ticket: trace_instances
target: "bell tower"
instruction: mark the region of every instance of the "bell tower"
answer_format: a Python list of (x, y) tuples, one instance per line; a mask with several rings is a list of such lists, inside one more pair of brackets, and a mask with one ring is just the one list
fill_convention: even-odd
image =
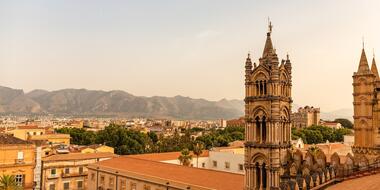
[(279, 189), (280, 184), (281, 166), (281, 161), (285, 159), (287, 149), (291, 147), (291, 106), (292, 100), (291, 96), (292, 78), (291, 72), (292, 68), (289, 55), (280, 63), (271, 39), (273, 25), (269, 21), (269, 29), (266, 36), (265, 46), (258, 65), (252, 66), (251, 56), (249, 53), (245, 64), (245, 116), (246, 124), (245, 129), (246, 133), (245, 138), (245, 190), (268, 189)]

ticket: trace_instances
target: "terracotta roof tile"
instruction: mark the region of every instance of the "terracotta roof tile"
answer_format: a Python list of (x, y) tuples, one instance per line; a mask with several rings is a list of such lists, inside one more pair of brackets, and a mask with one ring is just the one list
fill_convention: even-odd
[[(181, 152), (167, 152), (165, 153), (156, 153), (142, 154), (132, 155), (128, 155), (128, 157), (135, 158), (143, 159), (148, 160), (157, 161), (174, 160), (178, 159), (178, 158), (181, 154)], [(204, 150), (200, 156), (198, 157), (208, 157), (209, 155), (209, 154), (208, 150)], [(190, 154), (194, 156), (192, 157), (195, 157), (194, 154)]]
[(31, 144), (33, 143), (17, 138), (7, 134), (0, 134), (0, 144)]
[(116, 154), (110, 153), (106, 153), (100, 152), (102, 153), (76, 153), (62, 154), (58, 154), (50, 156), (44, 158), (43, 161), (58, 161), (75, 160), (82, 160), (100, 158), (112, 158), (117, 156)]
[(341, 183), (339, 183), (328, 188), (326, 189), (329, 190), (379, 190), (380, 188), (380, 182), (379, 184), (380, 178), (380, 174), (376, 174), (376, 175), (367, 176), (354, 179), (350, 180), (344, 181)]
[(143, 176), (150, 176), (151, 178), (155, 178), (164, 179), (170, 181), (174, 181), (198, 186), (207, 187), (211, 189), (220, 190), (227, 190), (244, 189), (244, 175), (212, 170), (197, 168), (165, 163), (148, 160), (133, 158), (129, 156), (120, 157), (103, 161), (90, 165), (90, 168), (95, 168), (99, 166), (100, 170), (105, 169), (110, 169), (115, 170), (120, 172), (118, 173), (127, 172), (131, 172)]

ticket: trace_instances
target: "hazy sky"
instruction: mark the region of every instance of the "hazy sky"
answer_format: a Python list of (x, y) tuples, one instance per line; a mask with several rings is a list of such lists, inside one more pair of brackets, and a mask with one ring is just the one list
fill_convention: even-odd
[(307, 104), (321, 107), (323, 112), (352, 106), (352, 74), (357, 69), (364, 35), (368, 59), (372, 59), (373, 49), (380, 55), (380, 4), (378, 0), (370, 1), (345, 0), (337, 1), (264, 1), (243, 0), (239, 1), (223, 0), (137, 0), (133, 1), (121, 0), (37, 0), (29, 1), (0, 0), (0, 85), (23, 89), (27, 92), (33, 89), (55, 90), (65, 88), (80, 88), (110, 90), (117, 89), (143, 96), (170, 96), (181, 95), (212, 100), (226, 99), (242, 99), (244, 92), (244, 64), (247, 52), (251, 51), (255, 62), (260, 57), (266, 36), (268, 15), (273, 23), (273, 43), (281, 60), (289, 52), (293, 67), (293, 98), (295, 103), (301, 105)]

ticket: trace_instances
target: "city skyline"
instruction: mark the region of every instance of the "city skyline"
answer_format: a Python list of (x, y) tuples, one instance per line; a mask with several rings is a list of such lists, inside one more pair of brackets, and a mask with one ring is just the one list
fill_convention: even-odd
[[(112, 4), (99, 1), (84, 2), (52, 2), (46, 1), (22, 2), (0, 1), (0, 85), (23, 89), (27, 92), (34, 89), (56, 90), (66, 88), (82, 88), (98, 90), (123, 90), (138, 96), (173, 96), (180, 95), (211, 100), (230, 99), (243, 99), (244, 73), (244, 62), (248, 52), (251, 52), (252, 61), (258, 63), (258, 59), (261, 55), (269, 17), (274, 25), (272, 39), (280, 59), (285, 59), (288, 52), (294, 66), (293, 77), (293, 100), (299, 105), (314, 105), (326, 111), (331, 111), (342, 108), (352, 108), (352, 75), (357, 69), (361, 52), (363, 35), (368, 60), (372, 60), (373, 52), (379, 52), (380, 37), (376, 34), (380, 33), (380, 28), (374, 24), (380, 15), (376, 9), (378, 2), (374, 1), (357, 2), (353, 1), (321, 1), (311, 4), (300, 1), (286, 2), (270, 2), (244, 1), (239, 4), (226, 1), (195, 1), (189, 2), (169, 1), (151, 2), (147, 1), (131, 2), (114, 1)], [(331, 101), (326, 102), (327, 95)]]

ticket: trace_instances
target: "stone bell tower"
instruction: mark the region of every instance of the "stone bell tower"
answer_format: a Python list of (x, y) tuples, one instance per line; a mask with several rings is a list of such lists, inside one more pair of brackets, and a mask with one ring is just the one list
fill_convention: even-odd
[(273, 25), (269, 21), (269, 31), (267, 32), (265, 46), (258, 65), (252, 63), (249, 53), (245, 65), (245, 116), (246, 124), (245, 129), (246, 133), (245, 138), (245, 190), (268, 189), (279, 189), (280, 184), (281, 162), (286, 155), (286, 151), (291, 145), (291, 106), (292, 100), (291, 96), (292, 78), (291, 73), (292, 67), (288, 56), (279, 63), (279, 59), (273, 46), (271, 38)]

